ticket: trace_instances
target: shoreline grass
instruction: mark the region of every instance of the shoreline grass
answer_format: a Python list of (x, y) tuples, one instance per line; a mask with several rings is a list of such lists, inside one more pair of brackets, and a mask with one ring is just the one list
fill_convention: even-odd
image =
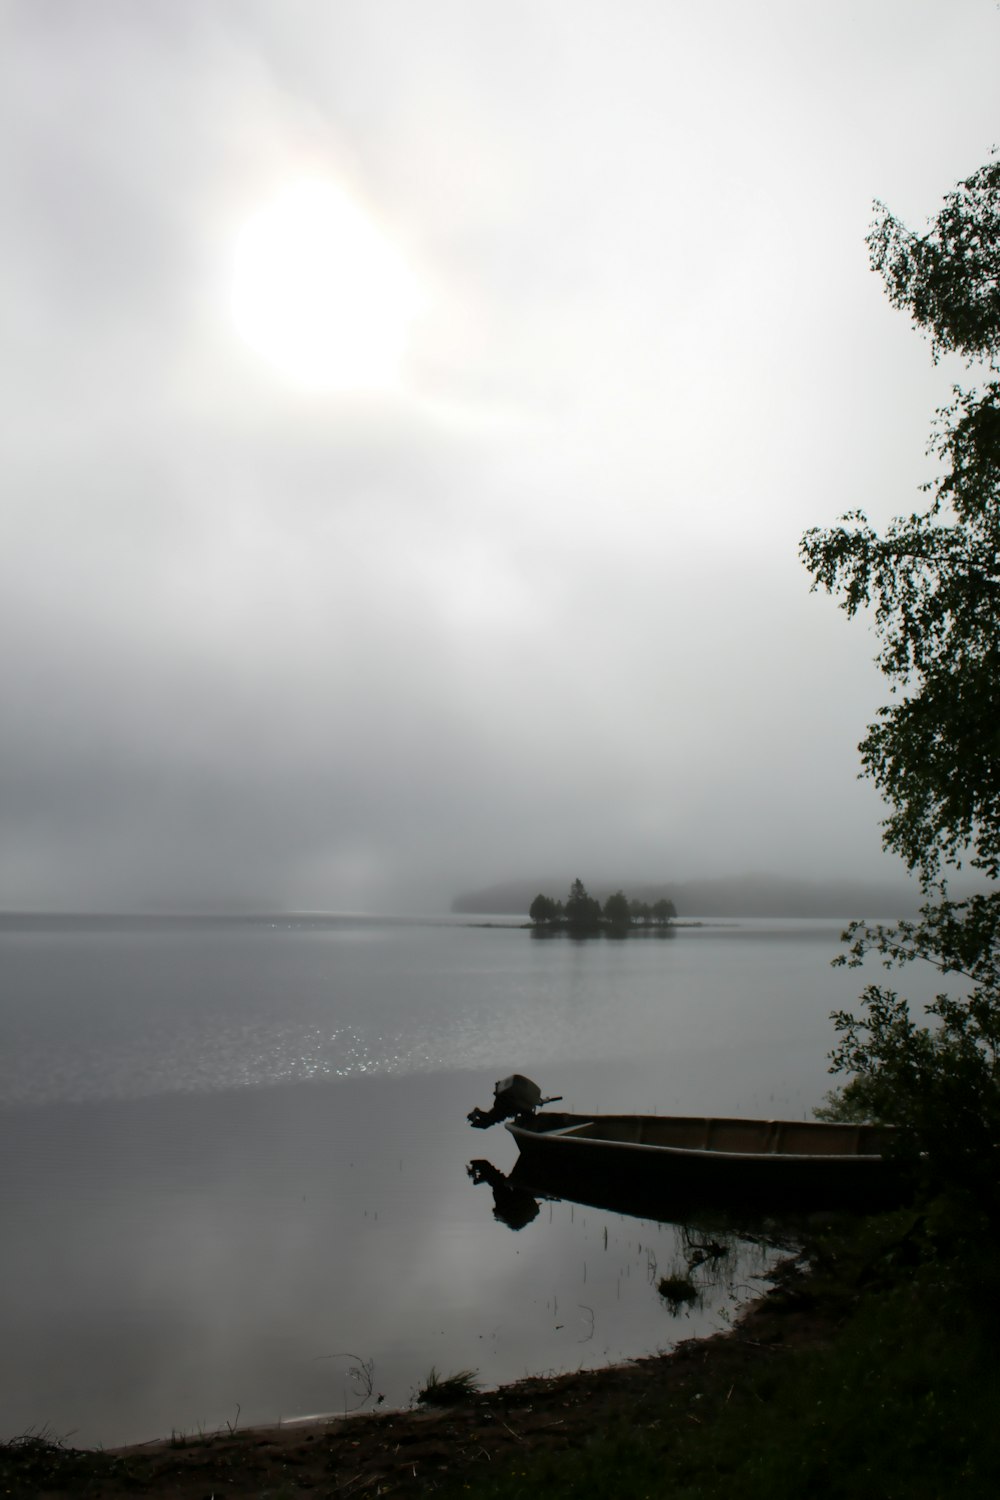
[(832, 1323), (830, 1336), (818, 1346), (762, 1345), (762, 1358), (730, 1382), (729, 1375), (678, 1394), (636, 1421), (621, 1419), (574, 1451), (527, 1456), (503, 1473), (478, 1474), (441, 1494), (471, 1500), (598, 1500), (613, 1495), (686, 1500), (814, 1500), (940, 1500), (953, 1494), (975, 1500), (1000, 1494), (1000, 1369), (996, 1353), (1000, 1322), (992, 1241), (985, 1226), (962, 1225), (939, 1207), (926, 1214), (906, 1213), (840, 1226), (810, 1246), (811, 1268), (798, 1286), (775, 1295), (792, 1298), (804, 1320), (814, 1311)]

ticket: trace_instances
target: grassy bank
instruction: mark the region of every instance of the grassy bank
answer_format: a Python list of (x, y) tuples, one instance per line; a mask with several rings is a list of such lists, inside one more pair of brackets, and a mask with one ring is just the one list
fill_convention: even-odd
[[(759, 1357), (728, 1369), (724, 1362), (666, 1394), (657, 1408), (619, 1417), (612, 1428), (571, 1450), (529, 1456), (500, 1475), (479, 1472), (444, 1492), (471, 1500), (521, 1500), (624, 1496), (668, 1497), (672, 1500), (839, 1500), (862, 1495), (934, 1500), (953, 1495), (993, 1497), (1000, 1492), (1000, 1372), (995, 1250), (992, 1238), (975, 1217), (938, 1206), (926, 1213), (898, 1215), (828, 1230), (811, 1245), (812, 1270), (806, 1279), (777, 1292), (770, 1313), (788, 1312), (785, 1334), (759, 1344)], [(808, 1336), (811, 1321), (820, 1341)]]

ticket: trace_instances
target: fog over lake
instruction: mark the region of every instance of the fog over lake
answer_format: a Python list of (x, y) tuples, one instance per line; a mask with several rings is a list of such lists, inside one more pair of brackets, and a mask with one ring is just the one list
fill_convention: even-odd
[(669, 938), (535, 940), (527, 930), (442, 922), (268, 921), (15, 923), (0, 927), (2, 1066), (0, 1073), (0, 1284), (3, 1288), (0, 1373), (4, 1436), (42, 1425), (77, 1442), (115, 1444), (234, 1420), (262, 1422), (348, 1408), (362, 1398), (349, 1371), (373, 1360), (374, 1395), (404, 1405), (431, 1369), (477, 1368), (486, 1384), (654, 1351), (721, 1325), (768, 1260), (757, 1245), (723, 1263), (698, 1308), (674, 1318), (655, 1291), (657, 1277), (684, 1265), (683, 1231), (566, 1203), (546, 1203), (516, 1231), (495, 1216), (492, 1190), (466, 1176), (469, 1160), (485, 1157), (506, 1174), (517, 1156), (506, 1131), (471, 1132), (464, 1114), (489, 1100), (496, 1077), (524, 1070), (573, 1109), (803, 1117), (823, 1098), (830, 1009), (858, 992), (857, 976), (829, 968), (838, 930), (831, 924), (756, 922), (681, 930)]
[(865, 621), (848, 626), (829, 599), (812, 597), (796, 551), (802, 533), (860, 505), (877, 525), (918, 505), (932, 415), (963, 370), (947, 357), (938, 366), (869, 268), (865, 238), (878, 197), (919, 231), (947, 188), (980, 165), (995, 138), (999, 29), (993, 0), (843, 0), (834, 7), (775, 0), (546, 1), (384, 0), (7, 1), (2, 8), (0, 168), (7, 207), (0, 270), (4, 407), (0, 635), (6, 644), (0, 727), (0, 909), (443, 911), (455, 893), (535, 872), (627, 884), (743, 874), (896, 879), (879, 845), (877, 796), (857, 778), (857, 743), (884, 695)]

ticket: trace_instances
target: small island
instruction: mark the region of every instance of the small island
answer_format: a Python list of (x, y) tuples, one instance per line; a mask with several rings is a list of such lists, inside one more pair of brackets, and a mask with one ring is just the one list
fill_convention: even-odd
[(678, 913), (672, 900), (662, 897), (653, 902), (631, 900), (620, 890), (609, 896), (602, 906), (599, 900), (589, 894), (579, 878), (572, 883), (565, 903), (542, 894), (537, 895), (530, 905), (529, 915), (533, 928), (542, 931), (566, 931), (579, 935), (607, 932), (616, 936), (639, 930), (665, 932), (674, 922)]

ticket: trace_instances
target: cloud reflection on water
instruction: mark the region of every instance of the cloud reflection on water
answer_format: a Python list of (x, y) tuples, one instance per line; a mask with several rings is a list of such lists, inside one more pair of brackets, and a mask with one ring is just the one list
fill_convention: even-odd
[(477, 1368), (488, 1385), (544, 1369), (602, 1362), (657, 1348), (710, 1326), (727, 1293), (716, 1288), (704, 1308), (674, 1321), (660, 1303), (649, 1275), (650, 1256), (662, 1267), (678, 1257), (678, 1230), (563, 1203), (548, 1203), (518, 1238), (493, 1218), (491, 1198), (467, 1181), (470, 1140), (463, 1111), (484, 1080), (457, 1074), (447, 1077), (343, 1081), (209, 1096), (4, 1112), (6, 1230), (0, 1257), (2, 1284), (17, 1287), (1, 1358), (11, 1432), (44, 1422), (78, 1442), (111, 1444), (226, 1422), (239, 1401), (245, 1423), (342, 1408), (353, 1400), (345, 1352), (374, 1360), (375, 1383), (390, 1404), (404, 1404), (430, 1369)]

